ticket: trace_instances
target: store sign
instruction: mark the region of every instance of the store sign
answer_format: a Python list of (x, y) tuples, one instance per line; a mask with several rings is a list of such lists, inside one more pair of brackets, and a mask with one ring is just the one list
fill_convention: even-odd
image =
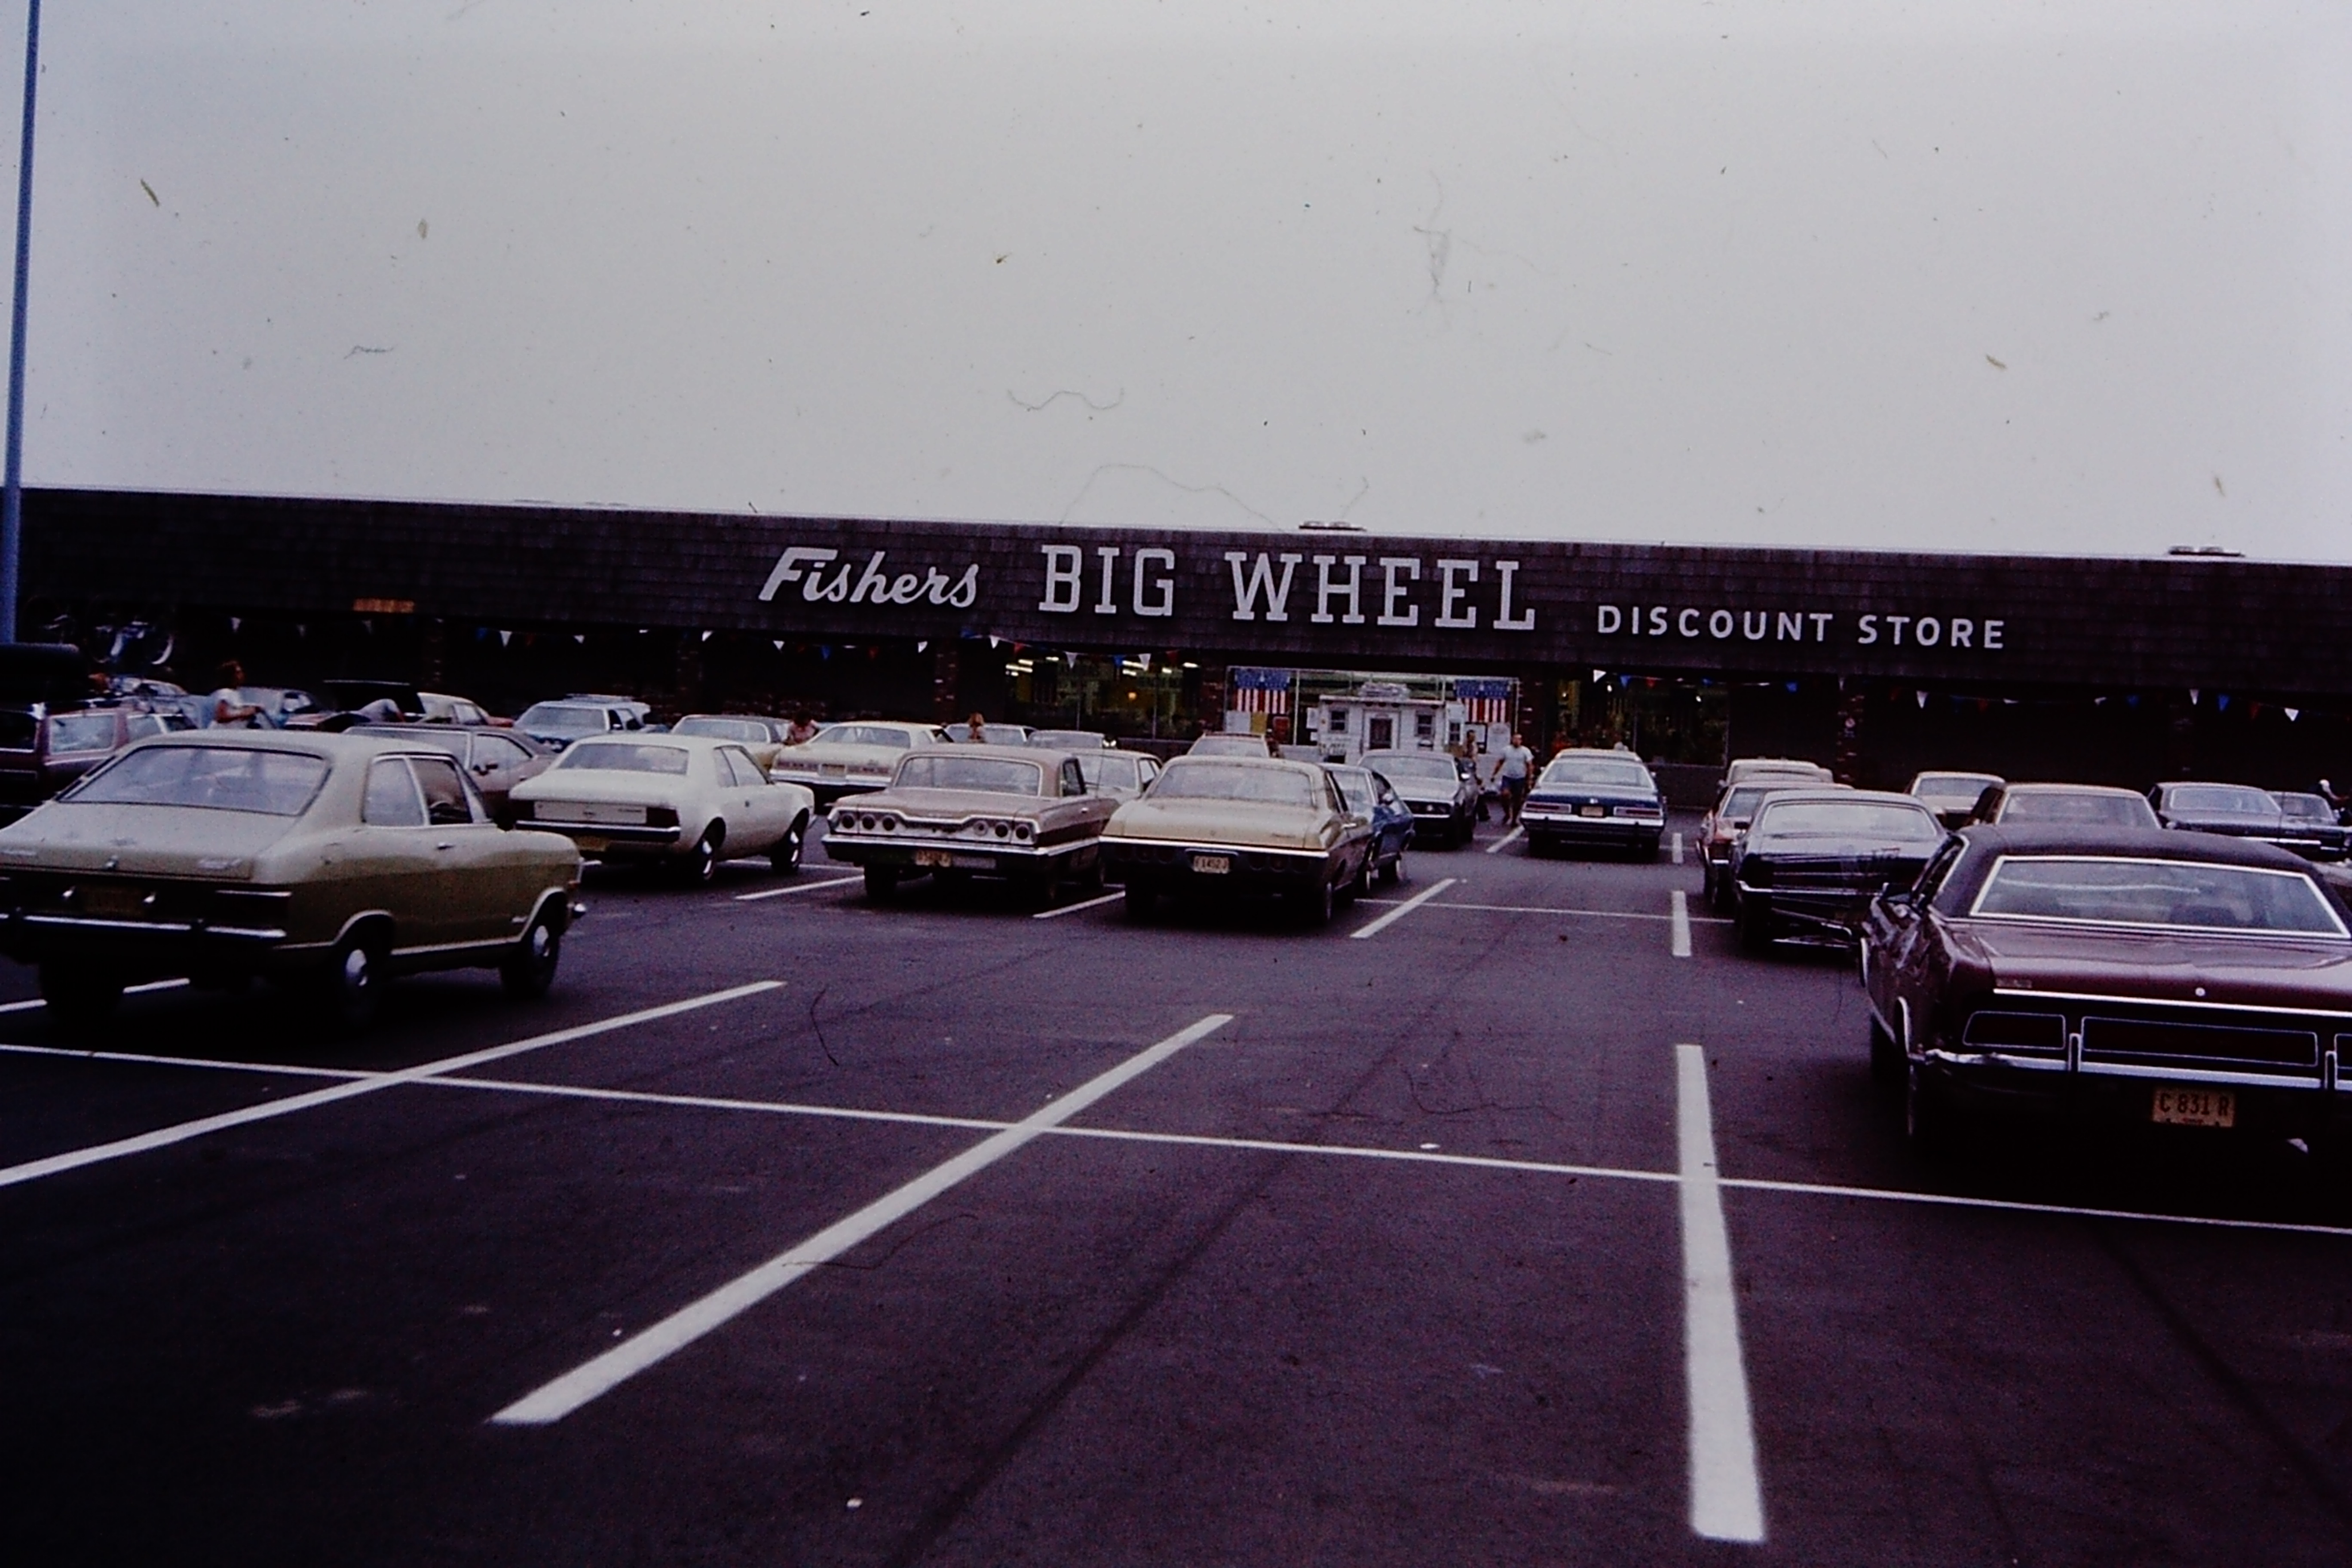
[[(1234, 621), (1412, 627), (1528, 632), (1537, 626), (1533, 608), (1517, 603), (1517, 560), (1270, 552), (1226, 551), (1221, 555), (1226, 573), (1213, 574), (1221, 589), (1230, 583), (1230, 598), (1218, 607)], [(1117, 615), (1127, 609), (1146, 617), (1171, 617), (1178, 613), (1178, 556), (1170, 548), (1107, 546), (1086, 547), (1048, 543), (1039, 546), (1044, 574), (1037, 611), (1055, 615)]]
[(1875, 612), (1849, 617), (1834, 612), (1605, 604), (1595, 606), (1594, 629), (1598, 636), (1692, 641), (1814, 644), (2003, 652), (2008, 626), (2005, 619)]
[(861, 569), (856, 561), (842, 562), (837, 549), (793, 546), (782, 551), (757, 597), (770, 603), (788, 585), (799, 584), (801, 599), (810, 603), (887, 605), (927, 605), (969, 608), (978, 601), (981, 569), (976, 563), (967, 565), (960, 576), (952, 577), (936, 567), (894, 574), (886, 570), (887, 551), (875, 550)]

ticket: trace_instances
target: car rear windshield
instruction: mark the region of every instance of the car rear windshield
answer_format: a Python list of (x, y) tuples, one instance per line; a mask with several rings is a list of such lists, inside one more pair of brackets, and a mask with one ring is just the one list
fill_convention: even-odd
[(1329, 770), (1350, 812), (1369, 815), (1374, 805), (1370, 773), (1360, 768), (1334, 768)]
[(609, 726), (606, 710), (596, 706), (562, 703), (540, 703), (529, 708), (517, 721), (518, 726), (529, 731), (571, 735), (605, 732)]
[(1076, 752), (1075, 758), (1089, 790), (1106, 787), (1124, 790), (1139, 788), (1140, 783), (1140, 769), (1138, 758), (1098, 751)]
[(1825, 801), (1767, 802), (1760, 807), (1750, 831), (1757, 838), (1831, 837), (1931, 844), (1944, 837), (1944, 828), (1926, 808), (1888, 803)]
[(2155, 928), (2344, 937), (2345, 928), (2315, 882), (2299, 872), (2194, 862), (2079, 857), (2002, 857), (1989, 875), (1971, 912), (1983, 917)]
[(1266, 743), (1256, 736), (1225, 735), (1203, 736), (1192, 743), (1191, 753), (1207, 756), (1239, 756), (1264, 757), (1269, 754)]
[(1975, 800), (1987, 788), (2000, 781), (1987, 775), (1950, 773), (1919, 775), (1909, 794), (1943, 800)]
[(1998, 820), (2003, 824), (2053, 824), (2086, 826), (2158, 826), (2158, 820), (2145, 800), (2136, 795), (2056, 792), (2010, 795), (2000, 809)]
[(112, 749), (116, 742), (116, 722), (112, 713), (63, 714), (52, 719), (50, 724), (50, 748), (53, 752), (76, 752)]
[(2309, 795), (2284, 794), (2275, 796), (2284, 814), (2299, 818), (2326, 823), (2336, 822), (2336, 814), (2320, 796)]
[(1214, 761), (1178, 759), (1171, 763), (1149, 792), (1151, 799), (1191, 799), (1233, 801), (1309, 808), (1315, 804), (1307, 775), (1286, 767), (1257, 767)]
[(566, 752), (558, 766), (570, 770), (592, 770), (682, 776), (688, 773), (689, 753), (685, 748), (640, 742), (598, 742), (578, 744)]
[(894, 728), (867, 724), (841, 724), (827, 727), (816, 735), (812, 743), (881, 747), (901, 750), (911, 749), (912, 742), (907, 731)]
[(1104, 736), (1099, 732), (1075, 731), (1040, 731), (1031, 734), (1028, 743), (1035, 746), (1076, 751), (1104, 748)]
[(1769, 791), (1766, 785), (1742, 785), (1729, 790), (1717, 809), (1717, 816), (1744, 822), (1752, 816), (1759, 803)]
[(674, 732), (683, 735), (698, 736), (757, 744), (768, 742), (772, 738), (764, 726), (754, 721), (715, 718), (688, 718), (680, 720), (674, 727)]
[(2216, 816), (2268, 816), (2276, 812), (2277, 805), (2266, 793), (2252, 786), (2195, 785), (2172, 789), (2168, 797), (2168, 810)]
[(299, 753), (215, 746), (173, 745), (133, 749), (81, 782), (63, 796), (79, 804), (163, 805), (236, 811), (291, 817), (306, 810), (329, 774), (331, 765), (323, 758)]
[(1035, 796), (1043, 792), (1044, 770), (1039, 764), (1013, 760), (961, 755), (952, 752), (926, 751), (911, 754), (900, 762), (892, 782), (892, 788), (929, 788)]
[(1429, 754), (1398, 752), (1369, 754), (1363, 765), (1378, 770), (1392, 781), (1406, 779), (1453, 785), (1459, 781), (1459, 771), (1450, 758)]
[(1654, 788), (1651, 775), (1640, 763), (1610, 759), (1559, 758), (1543, 770), (1538, 788), (1587, 787), (1637, 790), (1647, 794)]

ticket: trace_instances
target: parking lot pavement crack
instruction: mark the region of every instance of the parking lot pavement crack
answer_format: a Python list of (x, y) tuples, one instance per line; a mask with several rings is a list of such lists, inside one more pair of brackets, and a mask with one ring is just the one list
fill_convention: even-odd
[(2092, 1235), (2126, 1279), (2136, 1289), (2175, 1340), (2207, 1375), (2217, 1391), (2266, 1439), (2347, 1531), (2352, 1531), (2352, 1498), (2318, 1456), (2293, 1435), (2246, 1380), (2195, 1327), (2179, 1305), (2160, 1289), (2107, 1222), (2092, 1222)]

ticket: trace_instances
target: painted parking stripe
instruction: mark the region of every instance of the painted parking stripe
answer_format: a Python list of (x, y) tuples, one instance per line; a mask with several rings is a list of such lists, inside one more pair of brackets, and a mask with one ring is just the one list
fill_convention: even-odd
[(1350, 933), (1352, 939), (1360, 940), (1370, 938), (1430, 900), (1445, 889), (1455, 884), (1460, 879), (1444, 878)]
[[(150, 993), (185, 987), (190, 984), (185, 978), (174, 978), (126, 986), (123, 991), (126, 995)], [(38, 1010), (47, 1005), (42, 999), (37, 997), (0, 1005), (0, 1015)]]
[(1123, 899), (1124, 895), (1123, 891), (1106, 893), (1092, 899), (1077, 903), (1036, 912), (1031, 918), (1037, 920), (1049, 920), (1098, 907)]
[(1494, 843), (1486, 847), (1483, 852), (1489, 855), (1497, 853), (1509, 844), (1522, 836), (1523, 830), (1519, 825), (1514, 825), (1507, 832)]
[(1704, 1051), (1696, 1045), (1676, 1046), (1677, 1137), (1685, 1305), (1685, 1355), (1689, 1427), (1690, 1519), (1693, 1531), (1705, 1539), (1757, 1543), (1765, 1536), (1749, 1393), (1741, 1349), (1735, 1284), (1719, 1187)]
[[(1318, 1143), (1113, 1128), (1061, 1126), (1045, 1130), (1053, 1137), (1450, 1166), (1536, 1175), (1562, 1175), (1643, 1184), (1678, 1184), (1676, 1173), (1377, 1146)], [(2352, 1226), (2050, 1204), (1940, 1193), (1719, 1175), (1720, 1189), (1924, 1206), (2352, 1238)], [(856, 1107), (470, 1077), (438, 1076), (414, 1081), (424, 1087), (877, 1123), (1000, 1131), (1014, 1124), (996, 1119), (885, 1110)], [(0, 1054), (134, 1065), (173, 1067), (268, 1076), (299, 1076), (337, 1079), (379, 1079), (390, 1075), (376, 1071), (0, 1043)]]
[(157, 1150), (224, 1130), (278, 1118), (404, 1084), (429, 1080), (435, 1077), (780, 988), (782, 982), (761, 981), (405, 1068), (342, 1082), (288, 1099), (191, 1121), (137, 1135), (0, 1169), (0, 1187), (13, 1186), (95, 1164)]
[[(1518, 906), (1465, 901), (1450, 901), (1429, 906), (1436, 910), (1645, 921), (1670, 921), (1673, 916), (1655, 912), (1536, 906)], [(1729, 920), (1717, 917), (1688, 917), (1694, 923), (1729, 924)], [(1361, 899), (1358, 902), (1369, 905), (1390, 905), (1397, 901), (1379, 899)]]
[(536, 1426), (558, 1421), (630, 1377), (657, 1363), (1018, 1149), (1232, 1020), (1232, 1015), (1212, 1014), (1139, 1053), (992, 1136), (501, 1410), (490, 1419), (494, 1424)]
[(1670, 952), (1673, 957), (1686, 959), (1692, 956), (1691, 926), (1685, 890), (1675, 889), (1671, 892), (1670, 916)]
[(1685, 848), (1683, 834), (1676, 832), (1672, 835), (1671, 843), (1671, 863), (1678, 867), (1685, 863)]
[(815, 882), (804, 882), (791, 886), (734, 895), (734, 901), (756, 901), (795, 894), (846, 886), (863, 881), (862, 876), (853, 876)]

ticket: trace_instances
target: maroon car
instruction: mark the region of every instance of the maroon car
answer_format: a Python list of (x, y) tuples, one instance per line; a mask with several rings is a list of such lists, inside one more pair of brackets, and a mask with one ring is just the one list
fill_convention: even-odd
[(46, 714), (16, 713), (0, 714), (0, 811), (23, 812), (51, 797), (133, 741), (194, 728), (185, 716), (173, 710), (151, 710), (140, 706), (108, 706)]
[(2352, 1082), (2339, 1085), (2338, 1059), (2352, 1055), (2352, 932), (2345, 909), (2299, 858), (2273, 846), (2200, 834), (2117, 828), (1975, 826), (1953, 837), (1928, 863), (1913, 887), (1874, 900), (1862, 931), (1862, 968), (1870, 1013), (1873, 1068), (1906, 1084), (1906, 1122), (1915, 1142), (1935, 1144), (1960, 1113), (2005, 1108), (2053, 1110), (2128, 1123), (2320, 1140), (2336, 1134), (2352, 1102)]

